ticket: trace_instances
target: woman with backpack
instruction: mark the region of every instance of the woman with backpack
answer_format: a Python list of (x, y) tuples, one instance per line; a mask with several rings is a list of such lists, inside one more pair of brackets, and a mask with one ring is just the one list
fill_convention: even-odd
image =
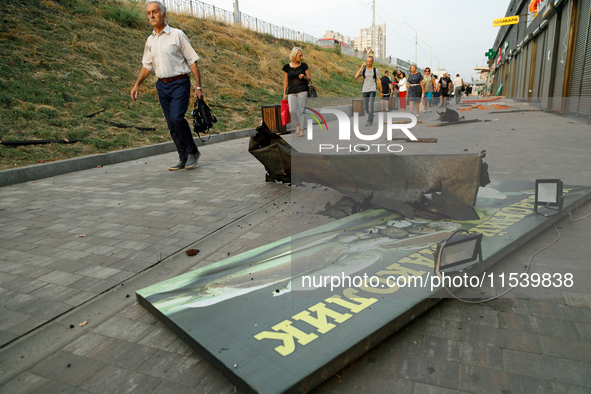
[(373, 67), (373, 56), (368, 56), (356, 74), (355, 78), (363, 77), (363, 86), (362, 90), (363, 98), (363, 103), (365, 110), (368, 114), (368, 118), (365, 125), (368, 126), (372, 125), (374, 114), (374, 104), (376, 92), (378, 89), (382, 93), (382, 88), (380, 74), (378, 69)]
[(436, 82), (435, 78), (431, 75), (431, 71), (429, 67), (426, 67), (424, 71), (424, 79), (423, 83), (424, 89), (424, 94), (426, 101), (425, 110), (422, 112), (432, 111), (433, 103), (433, 93), (435, 89)]
[(304, 122), (304, 109), (306, 105), (308, 96), (308, 85), (311, 80), (310, 73), (307, 64), (302, 62), (303, 54), (302, 48), (294, 47), (291, 52), (290, 57), (290, 62), (283, 67), (284, 75), (284, 91), (283, 100), (288, 100), (289, 108), (292, 120), (297, 124), (295, 133), (299, 137), (303, 137), (305, 129)]

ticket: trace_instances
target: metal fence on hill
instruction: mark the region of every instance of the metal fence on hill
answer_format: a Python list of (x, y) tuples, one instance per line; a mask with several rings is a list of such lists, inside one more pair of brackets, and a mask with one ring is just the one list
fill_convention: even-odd
[[(235, 24), (240, 24), (246, 28), (260, 33), (269, 34), (277, 38), (299, 41), (313, 44), (317, 44), (318, 39), (311, 35), (305, 33), (269, 23), (241, 12), (236, 13), (222, 9), (213, 5), (196, 0), (159, 0), (170, 12), (187, 14), (199, 18), (204, 18), (216, 20), (230, 25)], [(134, 2), (139, 0), (130, 0)]]
[[(298, 31), (269, 23), (258, 18), (239, 12), (228, 11), (207, 3), (197, 0), (159, 0), (170, 12), (190, 15), (199, 18), (205, 18), (219, 21), (229, 25), (240, 24), (245, 28), (264, 34), (269, 34), (277, 38), (304, 42), (314, 44), (320, 44), (319, 39), (311, 35)], [(341, 44), (340, 46), (341, 52), (347, 55), (365, 59), (366, 54), (362, 52)], [(388, 64), (391, 62), (391, 58), (374, 58), (377, 63)], [(127, 0), (134, 2), (143, 2), (147, 0)]]

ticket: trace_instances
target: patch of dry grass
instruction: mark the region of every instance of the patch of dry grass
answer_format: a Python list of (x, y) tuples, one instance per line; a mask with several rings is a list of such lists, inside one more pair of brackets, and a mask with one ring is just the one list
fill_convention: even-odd
[[(112, 0), (65, 0), (59, 8), (54, 1), (26, 0), (6, 0), (0, 3), (0, 10), (10, 31), (0, 34), (0, 140), (68, 139), (81, 138), (84, 142), (73, 145), (43, 145), (14, 148), (0, 145), (0, 170), (51, 160), (55, 160), (168, 141), (170, 137), (158, 101), (154, 77), (150, 76), (141, 87), (139, 100), (135, 103), (128, 96), (140, 70), (144, 43), (152, 29), (145, 16), (144, 4)], [(279, 39), (235, 26), (228, 26), (216, 21), (199, 19), (184, 15), (169, 14), (169, 25), (182, 29), (201, 58), (199, 65), (207, 103), (248, 110), (238, 111), (212, 107), (218, 119), (215, 130), (219, 132), (255, 127), (260, 122), (260, 105), (279, 104), (283, 91), (283, 67), (293, 46), (302, 47), (316, 87), (321, 96), (359, 96), (361, 82), (353, 78), (361, 61), (313, 45)], [(133, 129), (117, 129), (97, 120), (102, 119), (142, 127), (156, 127), (156, 132), (139, 132)], [(107, 110), (92, 120), (83, 116), (102, 109)], [(119, 14), (116, 7), (123, 7)]]

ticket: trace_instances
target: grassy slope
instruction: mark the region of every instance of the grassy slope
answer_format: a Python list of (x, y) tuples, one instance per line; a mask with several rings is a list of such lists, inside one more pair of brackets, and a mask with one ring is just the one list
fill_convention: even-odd
[[(140, 99), (134, 103), (128, 95), (140, 69), (144, 42), (152, 30), (144, 14), (144, 6), (124, 5), (117, 0), (63, 0), (58, 2), (41, 0), (3, 0), (0, 4), (0, 12), (9, 29), (0, 36), (0, 140), (81, 138), (84, 142), (68, 145), (57, 144), (17, 147), (0, 146), (0, 170), (37, 163), (170, 141), (164, 117), (158, 103), (154, 76), (150, 77), (142, 86)], [(260, 106), (278, 104), (282, 96), (283, 74), (281, 70), (293, 46), (301, 46), (320, 95), (326, 97), (359, 97), (360, 83), (352, 78), (362, 60), (311, 45), (284, 40), (208, 20), (168, 14), (169, 25), (184, 30), (201, 59), (199, 63), (207, 102), (248, 110), (249, 112), (212, 108), (218, 119), (215, 129), (219, 132), (254, 127), (260, 120)], [(143, 131), (115, 128), (96, 119), (102, 119), (142, 127), (155, 127), (157, 131)], [(83, 116), (102, 109), (108, 110), (92, 120)]]

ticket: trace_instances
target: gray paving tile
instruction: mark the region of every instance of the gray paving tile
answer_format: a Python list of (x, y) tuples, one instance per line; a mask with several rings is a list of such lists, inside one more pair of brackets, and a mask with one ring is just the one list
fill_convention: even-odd
[(473, 305), (465, 304), (455, 300), (446, 300), (441, 306), (430, 311), (430, 317), (436, 319), (447, 321), (461, 322), (470, 324), (483, 325), (494, 327), (499, 327), (498, 311)]
[(4, 330), (29, 318), (29, 315), (26, 313), (11, 310), (4, 308), (0, 308), (0, 330)]
[(584, 362), (591, 363), (591, 343), (587, 342), (579, 341), (568, 339), (544, 336), (540, 336), (540, 339), (544, 354), (555, 357)]
[(413, 354), (400, 357), (392, 364), (386, 368), (382, 368), (381, 372), (398, 378), (424, 382), (430, 384), (453, 389), (457, 388), (458, 384), (458, 371), (459, 365), (451, 362), (418, 356)]
[(46, 299), (40, 299), (20, 309), (19, 308), (19, 312), (42, 319), (46, 320), (50, 320), (64, 313), (73, 308), (69, 305), (65, 304), (59, 302)]
[(84, 291), (79, 291), (61, 302), (65, 304), (72, 306), (78, 306), (88, 301), (97, 296), (97, 293), (93, 293)]
[(201, 382), (197, 388), (197, 390), (202, 391), (209, 393), (229, 394), (237, 392), (235, 386), (227, 380), (218, 372), (214, 369), (208, 364), (204, 363), (198, 370), (200, 374), (203, 378)]
[(171, 382), (167, 381), (162, 381), (162, 383), (153, 391), (149, 394), (205, 394), (206, 392)]
[(427, 313), (421, 316), (410, 324), (409, 329), (412, 329), (416, 333), (449, 339), (456, 340), (460, 339), (461, 331), (461, 323), (457, 322), (434, 319)]
[(175, 334), (167, 328), (157, 324), (154, 330), (141, 340), (140, 339), (139, 344), (150, 346), (154, 348), (174, 353), (176, 353), (184, 347), (185, 343)]
[(490, 327), (470, 325), (462, 323), (461, 337), (461, 341), (487, 346), (492, 346), (504, 349), (514, 349), (526, 352), (542, 354), (542, 350), (538, 335), (530, 334), (525, 332), (491, 328)]
[(61, 350), (63, 351), (72, 353), (78, 356), (84, 356), (91, 351), (109, 339), (105, 336), (96, 334), (91, 332), (87, 332), (74, 341), (70, 343)]
[(89, 266), (75, 272), (76, 274), (90, 277), (100, 279), (107, 279), (121, 272), (120, 270), (106, 267), (94, 266)]
[(544, 335), (575, 339), (580, 339), (580, 335), (576, 327), (574, 322), (550, 318), (522, 315), (511, 313), (502, 312), (499, 314), (502, 328), (507, 329)]
[(66, 394), (82, 394), (84, 391), (74, 387), (69, 386), (28, 372), (24, 372), (10, 381), (2, 387), (3, 392), (13, 394), (37, 393), (42, 394), (51, 394), (55, 393)]
[(0, 346), (2, 346), (10, 342), (18, 337), (18, 336), (19, 335), (8, 332), (1, 330), (0, 331)]
[(465, 393), (469, 393), (464, 391), (454, 389), (454, 390), (442, 387), (430, 385), (422, 383), (414, 382), (412, 394), (444, 394)]
[(458, 363), (472, 365), (501, 370), (503, 369), (502, 355), (500, 349), (490, 346), (486, 346), (464, 342), (453, 341), (435, 337), (424, 336), (421, 352), (421, 356), (441, 359)]
[(118, 262), (111, 265), (110, 267), (116, 269), (124, 270), (125, 271), (137, 273), (155, 265), (158, 261), (158, 257), (156, 255), (156, 259), (137, 261), (133, 260), (123, 259)]
[[(141, 365), (145, 363), (149, 363), (151, 359), (155, 354), (157, 350), (150, 347), (113, 338), (107, 339), (85, 355), (86, 357), (97, 360), (123, 368), (130, 370), (136, 370)], [(145, 371), (141, 369), (139, 371)]]
[(585, 387), (572, 385), (558, 382), (551, 382), (551, 386), (554, 394), (588, 394), (589, 388)]
[(34, 316), (29, 316), (28, 318), (17, 323), (5, 329), (8, 332), (20, 336), (30, 332), (39, 327), (43, 324), (47, 322), (47, 320), (40, 317)]
[(63, 286), (55, 285), (50, 283), (46, 285), (29, 293), (29, 295), (44, 299), (61, 302), (69, 298), (78, 292), (78, 290), (70, 288)]
[(94, 393), (128, 393), (132, 392), (145, 393), (149, 393), (161, 384), (161, 380), (153, 377), (144, 375), (114, 366), (107, 366), (80, 385), (81, 389)]
[(68, 272), (58, 271), (54, 271), (50, 273), (39, 278), (40, 281), (43, 281), (48, 283), (52, 283), (56, 285), (67, 286), (83, 278), (83, 276)]
[(591, 323), (591, 309), (583, 307), (578, 307), (567, 305), (559, 305), (547, 302), (543, 302), (546, 300), (530, 300), (531, 313), (535, 316), (546, 317), (576, 322)]
[(37, 375), (60, 382), (69, 386), (78, 387), (87, 379), (94, 375), (104, 367), (104, 363), (75, 355), (71, 353), (60, 351), (43, 360), (32, 368), (31, 372)]
[(503, 358), (505, 369), (521, 375), (534, 377), (540, 379), (545, 379), (591, 388), (591, 382), (588, 378), (591, 374), (591, 364), (559, 358), (549, 357), (512, 350), (503, 350)]
[[(138, 371), (148, 375), (154, 376), (164, 380), (168, 380), (189, 387), (197, 387), (202, 381), (204, 377), (198, 368), (200, 360), (184, 356), (174, 353), (159, 350), (137, 369)], [(174, 365), (174, 369), (170, 367)]]
[(313, 391), (323, 393), (357, 393), (361, 392), (376, 393), (395, 393), (408, 394), (412, 393), (413, 387), (413, 382), (388, 375), (369, 371), (365, 372), (358, 369), (344, 368), (323, 384)]
[(549, 381), (535, 377), (519, 375), (518, 373), (507, 372), (472, 366), (460, 365), (458, 389), (472, 393), (487, 394), (492, 392), (501, 393), (533, 393), (552, 394), (552, 389)]
[(140, 341), (149, 334), (156, 328), (154, 324), (148, 324), (130, 319), (126, 319), (118, 316), (113, 316), (97, 327), (93, 329), (94, 333), (124, 340), (134, 343), (136, 343)]
[(3, 282), (2, 285), (5, 288), (23, 293), (29, 293), (37, 289), (46, 285), (46, 282), (38, 280), (21, 277), (14, 277), (14, 279), (6, 282)]
[(39, 298), (33, 295), (20, 293), (16, 291), (7, 290), (2, 293), (0, 297), (0, 306), (12, 310), (17, 310), (39, 299)]

